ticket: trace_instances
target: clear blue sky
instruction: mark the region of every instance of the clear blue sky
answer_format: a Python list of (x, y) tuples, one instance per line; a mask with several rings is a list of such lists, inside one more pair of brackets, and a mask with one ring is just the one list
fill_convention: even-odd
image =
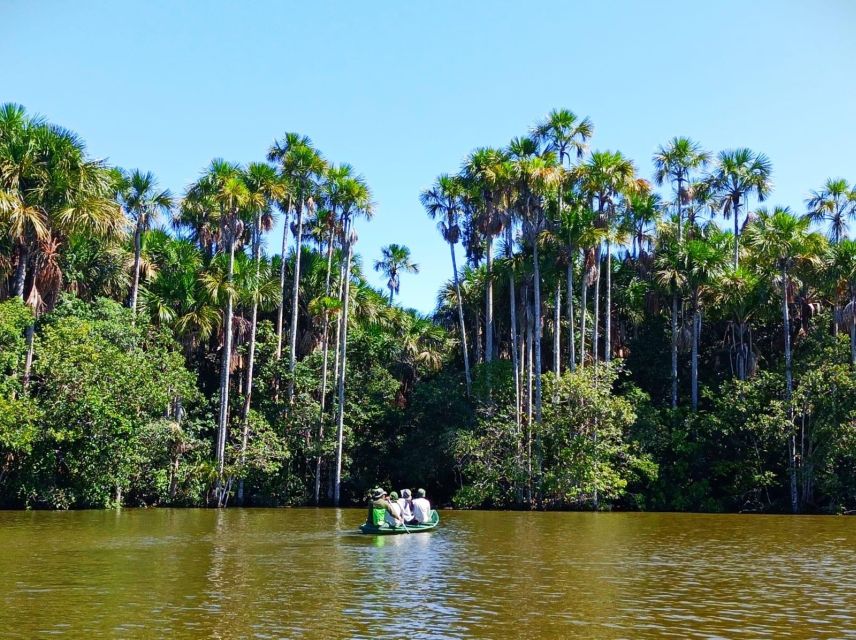
[[(689, 135), (712, 151), (744, 145), (769, 155), (774, 165), (775, 190), (770, 202), (800, 208), (807, 193), (832, 175), (856, 180), (856, 3), (849, 0), (672, 2), (658, 1), (544, 2), (123, 2), (0, 0), (0, 100), (17, 102), (81, 134), (94, 155), (124, 167), (153, 170), (170, 189), (180, 194), (214, 156), (242, 162), (261, 159), (272, 140), (287, 130), (307, 133), (330, 160), (351, 162), (372, 186), (378, 206), (374, 221), (361, 225), (358, 249), (368, 266), (386, 243), (408, 244), (422, 269), (420, 276), (402, 276), (402, 303), (426, 311), (433, 309), (437, 289), (451, 274), (448, 250), (418, 203), (418, 195), (440, 172), (454, 172), (472, 147), (503, 144), (556, 107), (566, 107), (595, 121), (594, 149), (619, 149), (635, 160), (642, 176), (651, 177), (651, 152), (674, 135)], [(268, 241), (277, 247), (280, 230)]]

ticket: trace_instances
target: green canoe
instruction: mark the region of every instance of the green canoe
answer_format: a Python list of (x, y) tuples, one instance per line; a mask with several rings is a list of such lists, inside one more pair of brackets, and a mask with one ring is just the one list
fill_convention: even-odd
[(393, 535), (424, 532), (432, 530), (438, 526), (440, 519), (438, 512), (435, 510), (431, 510), (431, 520), (429, 523), (417, 525), (411, 525), (392, 527), (386, 524), (379, 526), (364, 524), (359, 527), (361, 533), (372, 535)]

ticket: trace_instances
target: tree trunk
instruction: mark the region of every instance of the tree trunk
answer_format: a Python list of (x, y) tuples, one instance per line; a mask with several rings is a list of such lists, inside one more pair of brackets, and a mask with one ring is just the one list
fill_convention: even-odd
[(26, 327), (25, 334), (27, 349), (22, 384), (25, 394), (29, 386), (29, 385), (34, 354), (34, 343), (35, 321)]
[(29, 257), (29, 246), (24, 242), (20, 242), (17, 247), (18, 259), (13, 277), (12, 286), (13, 295), (19, 298), (23, 301), (25, 300), (24, 293), (27, 269), (27, 264)]
[[(319, 401), (320, 407), (319, 413), (318, 442), (319, 447), (323, 444), (324, 428), (324, 416), (326, 400), (329, 345), (329, 313), (325, 308), (324, 315), (324, 328), (322, 341), (323, 345), (322, 383)], [(325, 297), (330, 297), (332, 259), (334, 235), (331, 231), (327, 249), (327, 265), (325, 287)], [(319, 453), (316, 457), (315, 474), (314, 501), (317, 506), (320, 500), (320, 491), (322, 455)]]
[(790, 440), (790, 459), (789, 463), (790, 477), (790, 487), (792, 512), (797, 513), (799, 509), (797, 482), (797, 468), (796, 436), (792, 428), (793, 410), (791, 404), (793, 390), (789, 315), (788, 300), (788, 277), (786, 267), (782, 267), (782, 280), (783, 294), (782, 307), (784, 336), (785, 360), (786, 400), (791, 433)]
[[(221, 361), (220, 384), (220, 405), (218, 425), (218, 446), (217, 450), (218, 480), (217, 494), (219, 507), (225, 503), (225, 488), (223, 482), (223, 477), (225, 461), (225, 447), (227, 438), (230, 368), (231, 360), (232, 336), (233, 297), (230, 289), (227, 296), (226, 308), (224, 314), (224, 343)], [(228, 236), (227, 241), (229, 256), (228, 262), (227, 281), (230, 288), (233, 281), (235, 235), (234, 228), (234, 222), (230, 222), (230, 227), (227, 231)]]
[(581, 275), (581, 291), (580, 346), (580, 367), (585, 368), (586, 352), (586, 325), (588, 288), (585, 270), (585, 257), (583, 260), (583, 272)]
[(282, 350), (284, 308), (286, 297), (286, 275), (288, 224), (288, 216), (291, 210), (292, 202), (289, 196), (287, 207), (283, 217), (283, 234), (281, 246), (280, 288), (281, 292), (281, 299), (278, 307), (276, 329), (277, 343), (275, 356), (277, 361), (281, 360)]
[(477, 365), (483, 362), (481, 326), (481, 318), (480, 311), (476, 307), (475, 316), (475, 331), (474, 335), (475, 349), (475, 361)]
[(492, 280), (493, 272), (492, 236), (488, 234), (486, 252), (487, 274), (486, 288), (485, 311), (485, 361), (489, 363), (492, 362), (494, 353), (494, 331), (493, 308), (493, 284)]
[(574, 320), (573, 287), (574, 289), (573, 278), (573, 250), (570, 253), (571, 258), (567, 267), (567, 289), (566, 296), (569, 336), (569, 358), (568, 365), (571, 372), (575, 371), (576, 366), (575, 349)]
[(594, 314), (592, 332), (592, 356), (595, 366), (599, 360), (599, 354), (598, 350), (599, 336), (600, 307), (599, 303), (601, 271), (600, 267), (601, 249), (599, 245), (596, 251), (595, 266), (596, 271), (593, 297)]
[(605, 294), (606, 298), (605, 303), (604, 317), (605, 321), (604, 340), (604, 359), (607, 364), (611, 361), (611, 242), (607, 240), (606, 245), (607, 254), (606, 257), (606, 271)]
[[(557, 381), (561, 374), (561, 283), (560, 278), (557, 274), (555, 294), (554, 323), (553, 348), (554, 370)], [(555, 386), (558, 394), (558, 385)]]
[(672, 294), (671, 324), (671, 405), (674, 410), (678, 405), (678, 310), (678, 295), (675, 289)]
[[(248, 353), (246, 392), (242, 409), (242, 430), (241, 465), (245, 464), (246, 450), (248, 445), (249, 427), (249, 415), (253, 388), (254, 368), (258, 314), (258, 302), (257, 295), (254, 296), (251, 319), (251, 330)], [(258, 213), (255, 220), (253, 236), (253, 254), (256, 270), (255, 286), (259, 287), (261, 230), (261, 217)], [(243, 476), (238, 482), (237, 499), (238, 505), (243, 504), (244, 496), (244, 481)]]
[(698, 405), (698, 350), (700, 327), (701, 317), (700, 317), (698, 301), (698, 293), (695, 292), (693, 298), (693, 320), (692, 343), (691, 368), (691, 402), (693, 411), (697, 411)]
[(466, 336), (466, 332), (463, 309), (463, 305), (457, 268), (454, 244), (449, 243), (453, 268), (453, 274), (457, 300), (459, 321), (463, 354), (467, 395), (470, 398), (472, 387)]
[(533, 391), (533, 329), (532, 306), (529, 301), (528, 289), (524, 296), (523, 304), (525, 309), (526, 335), (526, 367), (527, 389), (526, 397), (527, 413), (527, 438), (526, 442), (527, 460), (527, 501), (531, 506), (533, 497), (532, 466), (532, 445)]
[(735, 270), (738, 268), (739, 262), (739, 200), (733, 202), (734, 230), (734, 245), (733, 266)]
[(535, 422), (540, 425), (542, 420), (542, 385), (541, 381), (542, 363), (541, 292), (539, 256), (537, 242), (537, 237), (533, 237), (533, 291), (534, 299), (533, 303), (534, 333), (534, 355), (535, 361), (534, 365), (535, 385)]
[(134, 240), (134, 251), (133, 274), (132, 286), (130, 294), (129, 306), (134, 314), (136, 315), (141, 263), (141, 249), (142, 221), (140, 220), (135, 227)]
[[(856, 368), (856, 314), (853, 315), (855, 316), (851, 318), (850, 325), (851, 368)], [(854, 311), (856, 311), (856, 303), (851, 302), (851, 306), (854, 307)]]
[(292, 314), (290, 332), (290, 348), (288, 398), (289, 404), (293, 403), (295, 388), (295, 379), (294, 381), (297, 354), (296, 352), (297, 332), (299, 313), (299, 288), (301, 267), (302, 247), (302, 236), (303, 214), (305, 203), (305, 199), (301, 197), (297, 213), (297, 230), (295, 246), (296, 250), (292, 296)]
[(339, 506), (340, 500), (341, 479), (343, 450), (343, 431), (345, 396), (347, 338), (348, 330), (347, 326), (349, 309), (350, 273), (352, 254), (352, 248), (350, 236), (350, 224), (346, 224), (345, 231), (345, 249), (346, 255), (345, 276), (343, 288), (343, 302), (339, 350), (341, 363), (339, 368), (338, 389), (337, 434), (336, 464), (333, 501), (335, 506)]
[[(520, 362), (518, 346), (517, 312), (516, 291), (516, 287), (514, 269), (509, 270), (509, 291), (511, 343), (511, 350), (515, 387), (515, 422), (518, 434), (520, 433), (521, 421), (521, 409), (520, 398), (521, 394), (520, 375)], [(511, 224), (506, 228), (506, 237), (507, 257), (511, 260), (513, 242)]]

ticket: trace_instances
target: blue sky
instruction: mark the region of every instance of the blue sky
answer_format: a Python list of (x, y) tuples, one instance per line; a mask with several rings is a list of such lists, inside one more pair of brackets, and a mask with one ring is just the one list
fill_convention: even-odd
[[(641, 176), (651, 177), (651, 152), (674, 135), (689, 135), (712, 151), (744, 145), (767, 154), (773, 162), (775, 190), (769, 202), (800, 208), (807, 193), (832, 175), (856, 180), (856, 37), (856, 3), (848, 0), (803, 1), (629, 2), (302, 2), (41, 2), (0, 0), (0, 102), (15, 101), (81, 134), (94, 155), (124, 167), (153, 170), (164, 184), (180, 194), (214, 156), (241, 162), (260, 160), (273, 139), (288, 130), (308, 134), (329, 160), (350, 162), (371, 184), (378, 206), (373, 222), (361, 225), (358, 249), (368, 265), (391, 241), (408, 245), (422, 269), (420, 276), (402, 276), (401, 303), (427, 312), (433, 308), (438, 287), (452, 275), (448, 250), (418, 203), (418, 195), (439, 173), (456, 171), (465, 155), (476, 146), (501, 146), (556, 107), (566, 107), (595, 121), (594, 149), (619, 149), (635, 160)], [(280, 228), (268, 240), (278, 247)]]

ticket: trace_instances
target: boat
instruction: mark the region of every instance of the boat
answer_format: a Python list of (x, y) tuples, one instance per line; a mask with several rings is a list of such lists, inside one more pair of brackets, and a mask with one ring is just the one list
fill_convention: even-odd
[(369, 525), (368, 523), (362, 524), (359, 528), (361, 533), (371, 535), (393, 535), (419, 533), (433, 530), (439, 525), (440, 519), (438, 512), (432, 509), (430, 522), (424, 524), (414, 525), (403, 525), (392, 527), (385, 523), (379, 526)]

